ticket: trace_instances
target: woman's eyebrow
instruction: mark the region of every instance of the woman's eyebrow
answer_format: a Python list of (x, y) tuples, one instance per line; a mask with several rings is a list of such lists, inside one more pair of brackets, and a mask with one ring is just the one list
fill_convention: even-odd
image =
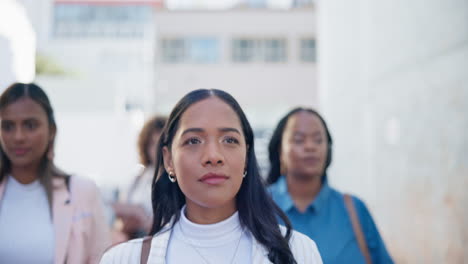
[(181, 135), (182, 135), (192, 132), (201, 133), (199, 132), (204, 132), (205, 130), (201, 128), (189, 128), (185, 130), (184, 130)]
[[(181, 135), (183, 135), (192, 132), (198, 133), (205, 132), (205, 129), (201, 128), (189, 128), (185, 130), (184, 130)], [(239, 130), (235, 128), (227, 127), (221, 127), (223, 128), (218, 128), (219, 131), (224, 132), (232, 132), (236, 133), (240, 135), (241, 134)]]
[(241, 134), (239, 130), (235, 128), (225, 127), (217, 129), (222, 132), (232, 132), (236, 133), (240, 135)]
[(293, 134), (293, 136), (304, 136), (307, 134), (301, 131), (294, 131)]

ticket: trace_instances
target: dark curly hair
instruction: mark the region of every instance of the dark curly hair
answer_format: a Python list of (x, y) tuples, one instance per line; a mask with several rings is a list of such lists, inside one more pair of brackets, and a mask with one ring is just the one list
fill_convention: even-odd
[(166, 122), (167, 122), (167, 118), (163, 116), (154, 116), (145, 123), (139, 135), (138, 140), (138, 148), (140, 163), (145, 166), (150, 165), (151, 161), (150, 157), (147, 151), (147, 147), (150, 142), (151, 137), (153, 133), (162, 131)]

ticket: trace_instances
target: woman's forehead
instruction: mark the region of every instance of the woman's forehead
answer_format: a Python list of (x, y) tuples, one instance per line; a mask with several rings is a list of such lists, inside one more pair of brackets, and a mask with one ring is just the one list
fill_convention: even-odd
[(209, 97), (209, 98), (199, 101), (188, 107), (186, 111), (182, 114), (179, 127), (183, 129), (191, 128), (195, 127), (199, 128), (218, 127), (225, 127), (236, 128), (242, 131), (241, 121), (240, 121), (239, 117), (232, 107), (222, 100), (216, 97)]
[(294, 114), (288, 119), (286, 126), (285, 132), (296, 132), (311, 133), (318, 132), (325, 133), (325, 128), (321, 120), (316, 114), (305, 111), (301, 111)]
[(46, 118), (46, 113), (44, 109), (36, 102), (30, 98), (25, 97), (11, 103), (4, 107), (0, 113), (1, 119), (8, 119), (12, 118), (17, 119), (36, 118), (40, 119), (42, 118)]

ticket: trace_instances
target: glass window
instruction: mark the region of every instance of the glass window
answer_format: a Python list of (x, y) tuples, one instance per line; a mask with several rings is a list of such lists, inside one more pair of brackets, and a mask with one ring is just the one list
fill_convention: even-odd
[(190, 41), (189, 54), (190, 56), (189, 61), (197, 63), (213, 63), (219, 61), (219, 48), (218, 41), (214, 38), (191, 38)]
[(238, 38), (232, 40), (232, 60), (235, 62), (247, 63), (252, 62), (264, 62), (271, 63), (282, 62), (286, 62), (287, 58), (287, 42), (285, 39), (277, 38), (256, 39), (254, 38)]
[(266, 39), (263, 41), (264, 45), (264, 58), (265, 62), (285, 62), (286, 60), (286, 40), (282, 39)]
[(144, 36), (145, 25), (152, 25), (152, 7), (148, 5), (134, 5), (130, 4), (112, 5), (96, 5), (82, 4), (56, 3), (54, 6), (54, 27), (53, 31), (55, 37), (94, 38), (98, 37), (109, 38), (140, 38)]
[(161, 58), (163, 62), (170, 63), (175, 63), (182, 62), (184, 61), (186, 56), (185, 52), (186, 48), (186, 43), (184, 39), (180, 38), (175, 38), (177, 39), (163, 39), (161, 42)]
[(251, 62), (255, 61), (256, 55), (258, 56), (257, 52), (259, 48), (259, 44), (257, 40), (251, 39), (239, 38), (241, 39), (234, 39), (232, 42), (232, 60), (235, 62)]
[(219, 47), (219, 43), (216, 38), (208, 37), (195, 37), (191, 38), (163, 38), (160, 42), (160, 46), (161, 60), (166, 63), (214, 63), (219, 61), (219, 56), (220, 52)]
[(300, 60), (304, 62), (315, 62), (316, 60), (316, 43), (315, 39), (309, 38), (305, 39), (301, 39), (300, 44)]

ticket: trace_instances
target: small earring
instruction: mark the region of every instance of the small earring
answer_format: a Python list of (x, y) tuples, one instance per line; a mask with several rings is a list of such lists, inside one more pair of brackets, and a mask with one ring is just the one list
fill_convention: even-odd
[(247, 174), (247, 173), (246, 169), (243, 174), (243, 178), (245, 178)]
[(172, 171), (168, 172), (168, 177), (171, 182), (174, 183), (176, 182), (176, 178)]

